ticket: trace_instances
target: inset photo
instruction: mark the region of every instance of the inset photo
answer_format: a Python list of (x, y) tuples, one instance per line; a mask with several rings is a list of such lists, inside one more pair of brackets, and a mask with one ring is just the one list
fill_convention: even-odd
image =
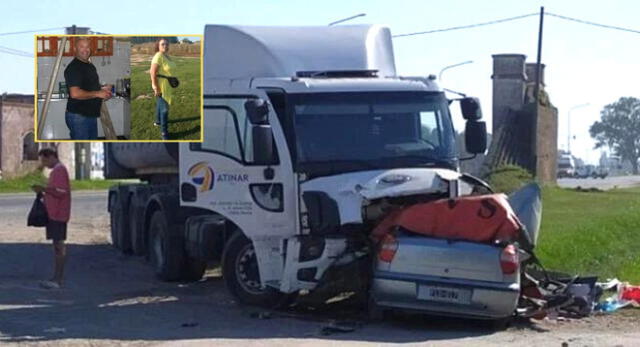
[(202, 141), (202, 94), (201, 90), (202, 62), (201, 36), (170, 36), (150, 37), (131, 37), (131, 110), (132, 114), (131, 131), (132, 139), (141, 140), (185, 140)]
[(202, 126), (201, 87), (201, 36), (146, 36), (62, 35), (62, 36), (36, 36), (36, 84), (37, 102), (35, 115), (36, 141), (68, 140), (85, 141), (201, 141)]

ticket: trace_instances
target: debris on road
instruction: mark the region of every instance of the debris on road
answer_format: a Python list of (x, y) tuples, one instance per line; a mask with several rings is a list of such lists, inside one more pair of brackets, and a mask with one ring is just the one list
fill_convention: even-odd
[(603, 291), (615, 291), (615, 293), (596, 306), (596, 310), (605, 313), (611, 313), (627, 306), (640, 307), (640, 286), (633, 286), (626, 282), (622, 282), (617, 279), (614, 279), (604, 283), (599, 284)]

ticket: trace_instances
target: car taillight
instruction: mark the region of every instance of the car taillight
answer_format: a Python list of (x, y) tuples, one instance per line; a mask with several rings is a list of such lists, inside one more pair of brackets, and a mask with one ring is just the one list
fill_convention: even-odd
[(519, 262), (518, 254), (517, 250), (515, 246), (509, 243), (502, 251), (500, 257), (500, 263), (503, 274), (512, 274), (516, 272), (518, 268)]
[(390, 263), (393, 259), (395, 255), (398, 248), (398, 242), (392, 234), (386, 234), (383, 239), (380, 245), (380, 249), (378, 255), (379, 260), (385, 262)]

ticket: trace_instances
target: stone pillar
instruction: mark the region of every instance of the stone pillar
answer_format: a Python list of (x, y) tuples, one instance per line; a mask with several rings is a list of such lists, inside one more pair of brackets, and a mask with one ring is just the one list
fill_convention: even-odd
[(493, 128), (493, 135), (497, 134), (497, 129), (507, 121), (510, 110), (518, 110), (522, 108), (524, 102), (526, 82), (525, 67), (525, 62), (526, 56), (521, 54), (498, 54), (493, 56), (493, 108), (492, 112)]
[[(526, 63), (526, 95), (525, 102), (533, 102), (534, 98), (535, 83), (536, 75), (536, 63)], [(545, 79), (545, 70), (546, 64), (541, 64), (540, 86), (540, 90), (542, 91), (546, 88)]]

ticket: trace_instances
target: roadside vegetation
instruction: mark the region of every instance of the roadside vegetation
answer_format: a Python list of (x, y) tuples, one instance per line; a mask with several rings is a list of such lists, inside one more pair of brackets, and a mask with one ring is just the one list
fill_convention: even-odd
[(505, 165), (497, 168), (489, 173), (486, 179), (493, 189), (494, 191), (508, 194), (520, 188), (528, 183), (533, 182), (534, 180), (531, 174), (521, 167), (514, 165)]
[[(547, 269), (577, 275), (597, 275), (601, 279), (614, 278), (640, 285), (640, 187), (603, 191), (596, 189), (573, 189), (545, 186), (543, 190), (543, 204), (542, 221), (536, 253), (542, 263)], [(508, 194), (533, 181), (533, 177), (520, 166), (506, 165), (493, 170), (486, 178), (496, 192), (503, 192)]]
[(536, 252), (544, 266), (549, 269), (583, 275), (598, 275), (601, 280), (615, 277), (623, 281), (628, 281), (633, 284), (640, 284), (640, 187), (625, 189), (615, 189), (607, 191), (583, 191), (546, 186), (543, 190), (543, 213), (541, 229)]
[[(11, 179), (6, 179), (0, 180), (0, 193), (18, 193), (31, 192), (31, 185), (46, 185), (47, 180), (41, 172), (34, 172), (22, 177)], [(116, 180), (71, 180), (71, 187), (73, 191), (84, 190), (104, 190), (122, 181)]]
[[(176, 64), (176, 71), (175, 76), (179, 77), (180, 85), (173, 90), (173, 103), (170, 108), (169, 115), (169, 140), (199, 140), (201, 136), (201, 88), (200, 61), (199, 56), (195, 57), (183, 56), (184, 57), (172, 56)], [(156, 101), (151, 86), (149, 71), (152, 55), (142, 55), (138, 54), (131, 57), (131, 140), (161, 140), (160, 127), (154, 126)]]

